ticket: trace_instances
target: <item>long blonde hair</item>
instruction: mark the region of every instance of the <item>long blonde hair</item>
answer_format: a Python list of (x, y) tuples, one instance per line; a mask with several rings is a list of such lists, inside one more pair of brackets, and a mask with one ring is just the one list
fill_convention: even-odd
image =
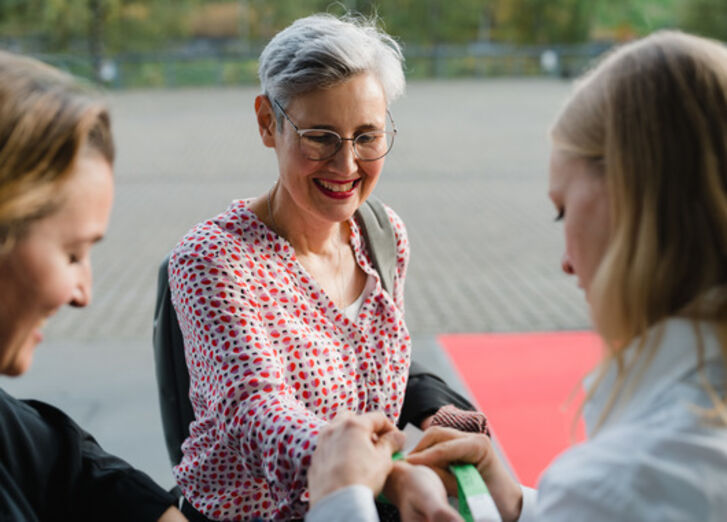
[[(604, 176), (611, 207), (611, 240), (588, 291), (594, 323), (610, 350), (605, 362), (615, 359), (623, 372), (622, 348), (635, 339), (644, 339), (649, 329), (669, 316), (684, 316), (716, 325), (725, 362), (727, 358), (727, 48), (718, 42), (674, 31), (663, 31), (615, 50), (581, 81), (550, 132), (554, 147), (598, 164)], [(724, 398), (709, 390), (722, 421), (727, 423)], [(647, 350), (647, 343), (643, 340), (636, 349)]]
[(89, 150), (102, 155), (109, 163), (113, 163), (114, 149), (107, 108), (91, 91), (80, 86), (69, 76), (36, 60), (0, 51), (0, 255), (8, 251), (33, 221), (49, 214), (58, 206), (58, 188), (72, 171), (74, 163), (82, 150)]

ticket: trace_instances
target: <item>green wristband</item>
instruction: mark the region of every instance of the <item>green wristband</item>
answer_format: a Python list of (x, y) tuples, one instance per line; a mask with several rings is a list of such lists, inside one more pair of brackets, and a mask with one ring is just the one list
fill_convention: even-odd
[(449, 466), (451, 473), (455, 476), (458, 487), (458, 503), (459, 513), (466, 522), (492, 522), (501, 520), (495, 504), (484, 481), (475, 467), (471, 464), (458, 464)]

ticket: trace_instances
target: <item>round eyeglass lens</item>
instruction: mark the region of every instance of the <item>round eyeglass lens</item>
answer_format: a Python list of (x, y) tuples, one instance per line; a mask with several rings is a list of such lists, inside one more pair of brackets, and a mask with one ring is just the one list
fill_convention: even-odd
[(326, 159), (334, 155), (340, 147), (341, 140), (339, 136), (331, 131), (323, 130), (308, 130), (300, 133), (300, 145), (303, 155), (309, 159), (314, 160)]
[(393, 144), (394, 132), (379, 130), (362, 133), (354, 139), (354, 143), (358, 156), (363, 160), (375, 160), (387, 155)]

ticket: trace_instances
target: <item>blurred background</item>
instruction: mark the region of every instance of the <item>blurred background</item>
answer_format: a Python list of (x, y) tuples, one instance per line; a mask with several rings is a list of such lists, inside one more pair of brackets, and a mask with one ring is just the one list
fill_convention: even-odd
[(243, 84), (256, 82), (256, 59), (264, 43), (294, 19), (315, 12), (379, 14), (385, 29), (404, 44), (409, 78), (440, 78), (552, 74), (568, 77), (580, 71), (588, 60), (613, 44), (665, 27), (678, 27), (691, 32), (722, 39), (727, 39), (727, 2), (719, 0), (346, 0), (334, 3), (329, 0), (0, 0), (0, 46), (19, 52), (34, 54), (71, 72), (116, 87), (164, 87)]
[(107, 238), (93, 250), (94, 301), (86, 310), (64, 309), (51, 320), (31, 371), (20, 379), (0, 378), (0, 385), (16, 396), (43, 399), (64, 409), (107, 448), (145, 470), (166, 487), (173, 484), (160, 424), (151, 341), (158, 264), (191, 226), (224, 210), (232, 199), (256, 197), (272, 187), (278, 173), (274, 153), (260, 143), (252, 103), (259, 90), (256, 77), (257, 57), (268, 39), (295, 19), (316, 12), (377, 14), (384, 29), (400, 41), (406, 56), (407, 94), (390, 108), (400, 130), (375, 193), (397, 211), (407, 225), (412, 251), (406, 287), (406, 321), (413, 338), (413, 354), (465, 392), (469, 390), (487, 414), (518, 476), (529, 486), (552, 457), (571, 442), (571, 420), (560, 407), (597, 355), (599, 346), (577, 333), (590, 327), (586, 304), (575, 282), (561, 272), (562, 230), (548, 197), (548, 128), (572, 88), (572, 80), (608, 48), (660, 28), (674, 27), (727, 40), (727, 0), (350, 0), (334, 3), (327, 0), (0, 0), (0, 48), (34, 56), (102, 86), (110, 105), (118, 154), (115, 166), (116, 198)]

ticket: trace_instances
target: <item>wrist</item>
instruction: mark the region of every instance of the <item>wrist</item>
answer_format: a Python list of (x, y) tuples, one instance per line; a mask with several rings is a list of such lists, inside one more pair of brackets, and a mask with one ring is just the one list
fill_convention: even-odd
[(490, 493), (499, 511), (504, 522), (512, 522), (518, 520), (522, 511), (523, 501), (523, 493), (521, 487), (512, 477), (502, 464), (498, 461), (493, 467), (485, 480)]

